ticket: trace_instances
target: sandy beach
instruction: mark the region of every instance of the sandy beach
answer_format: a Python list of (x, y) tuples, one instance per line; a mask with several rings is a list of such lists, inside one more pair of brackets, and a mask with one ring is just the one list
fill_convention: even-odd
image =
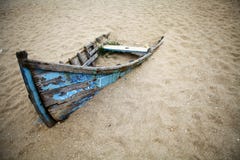
[[(240, 1), (234, 0), (179, 0), (175, 1), (165, 0), (141, 0), (137, 1), (117, 0), (112, 1), (104, 0), (95, 1), (91, 0), (73, 0), (69, 1), (51, 0), (34, 1), (26, 0), (17, 1), (9, 0), (0, 0), (0, 159), (45, 159), (49, 160), (62, 159), (70, 160), (107, 159), (111, 160), (116, 159), (147, 160), (168, 159), (197, 160), (201, 159), (218, 160), (235, 160), (240, 159)], [(65, 61), (74, 55), (81, 47), (100, 35), (111, 31), (111, 36), (124, 44), (136, 46), (148, 46), (161, 36), (165, 36), (164, 44), (143, 64), (115, 83), (105, 88), (82, 108), (73, 113), (65, 122), (58, 124), (50, 129), (40, 122), (37, 114), (27, 95), (27, 91), (22, 79), (15, 54), (18, 50), (26, 50), (29, 54), (29, 58), (49, 62)]]

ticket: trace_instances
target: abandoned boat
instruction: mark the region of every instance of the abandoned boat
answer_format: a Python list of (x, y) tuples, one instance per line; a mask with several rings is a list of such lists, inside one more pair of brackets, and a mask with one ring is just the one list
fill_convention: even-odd
[[(108, 40), (109, 34), (105, 34), (95, 39), (95, 41), (83, 47), (75, 56), (71, 58), (65, 63), (47, 63), (28, 59), (28, 55), (26, 51), (21, 51), (16, 53), (23, 79), (29, 95), (29, 97), (41, 119), (48, 127), (52, 127), (56, 122), (65, 120), (70, 114), (82, 106), (104, 87), (114, 82), (140, 64), (150, 56), (162, 43), (163, 37), (155, 44), (151, 48), (136, 47), (132, 47), (117, 45), (109, 45), (106, 43)], [(121, 52), (132, 54), (138, 56), (138, 58), (125, 64), (118, 65), (107, 67), (95, 66), (95, 62), (99, 55), (101, 49), (113, 52)]]

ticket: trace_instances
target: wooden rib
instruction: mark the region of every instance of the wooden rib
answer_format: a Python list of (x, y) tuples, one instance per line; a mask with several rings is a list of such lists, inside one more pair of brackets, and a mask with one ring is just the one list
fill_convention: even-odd
[(75, 65), (81, 65), (77, 56), (76, 56), (71, 59), (69, 59), (70, 64)]
[(97, 52), (99, 48), (97, 47), (96, 47), (90, 51), (89, 54), (91, 56), (92, 56)]
[(80, 53), (77, 53), (77, 56), (82, 66), (83, 63), (84, 65), (84, 63), (81, 57)]
[[(108, 38), (110, 34), (110, 32), (106, 34), (104, 34), (98, 37), (102, 37), (102, 39), (98, 42), (96, 41), (97, 37), (94, 41), (95, 42), (92, 42), (85, 46), (87, 46), (93, 44), (99, 43), (100, 45), (104, 43), (105, 43), (105, 42)], [(84, 49), (84, 47), (80, 49), (79, 52), (82, 52)], [(68, 60), (66, 63), (70, 63)], [(71, 58), (69, 59), (71, 59), (75, 57), (75, 56)], [(103, 40), (104, 40), (104, 41), (103, 42)], [(83, 63), (82, 62), (82, 64), (83, 64)]]
[(105, 43), (101, 41), (105, 40), (104, 39), (104, 38), (108, 39), (108, 38), (110, 34), (111, 33), (106, 33), (108, 34), (104, 34), (98, 37), (97, 37), (95, 41), (99, 43)]
[(71, 59), (69, 57), (68, 62), (72, 65), (73, 65)]
[(85, 53), (87, 58), (89, 59), (91, 57), (89, 53), (89, 48), (85, 47), (84, 48), (84, 52), (85, 50), (84, 54)]
[(83, 64), (88, 60), (88, 59), (85, 53), (85, 51), (83, 51), (77, 54), (78, 58), (82, 65)]
[(86, 45), (85, 44), (85, 48), (89, 49), (90, 48), (95, 44), (91, 42), (92, 43), (90, 43)]
[(99, 54), (94, 54), (93, 56), (86, 61), (83, 65), (84, 66), (89, 66), (91, 64), (97, 59), (98, 55)]
[(98, 37), (95, 39), (96, 42), (101, 43), (102, 39), (103, 41), (104, 36), (102, 35)]
[(98, 48), (95, 42), (93, 43), (91, 43), (85, 46), (84, 49), (85, 52), (88, 58), (89, 59), (98, 49)]
[(99, 55), (95, 55), (98, 50), (99, 49), (95, 43), (91, 43), (90, 45), (84, 47), (84, 49), (88, 58), (88, 60), (81, 66), (86, 66), (95, 65), (94, 61), (95, 61), (98, 56)]

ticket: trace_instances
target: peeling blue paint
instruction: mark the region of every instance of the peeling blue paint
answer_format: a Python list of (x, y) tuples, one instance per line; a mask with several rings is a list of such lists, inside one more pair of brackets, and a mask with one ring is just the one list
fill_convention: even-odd
[(84, 82), (92, 81), (95, 77), (95, 75), (88, 74), (84, 74), (80, 73), (79, 74), (73, 73), (72, 74), (63, 72), (48, 72), (41, 75), (42, 77), (40, 78), (45, 78), (47, 80), (52, 80), (59, 77), (61, 78), (61, 82), (57, 84), (53, 83), (51, 83), (45, 86), (41, 87), (41, 88), (43, 91), (50, 90), (58, 88), (63, 87), (74, 84)]
[(61, 73), (57, 72), (50, 72), (42, 74), (42, 78), (43, 78), (47, 81), (58, 77), (62, 75)]
[(53, 95), (53, 99), (56, 100), (64, 100), (69, 98), (75, 94), (79, 93), (80, 92), (84, 90), (82, 89), (78, 89), (80, 90), (74, 90), (70, 91), (63, 95), (61, 94), (63, 93), (58, 93)]
[(101, 75), (97, 75), (96, 79), (97, 77), (96, 85), (97, 87), (102, 88), (114, 82), (118, 79), (120, 78), (129, 72), (131, 70), (126, 70), (128, 71), (121, 72), (117, 72), (112, 74), (104, 75), (105, 74)]
[[(42, 75), (42, 78), (49, 80), (59, 77), (61, 77), (61, 82), (57, 84), (50, 84), (41, 88), (43, 90), (49, 90), (59, 88), (61, 87), (83, 82), (89, 82), (89, 84), (86, 88), (82, 89), (72, 90), (65, 93), (58, 93), (54, 94), (52, 98), (55, 100), (64, 100), (69, 98), (76, 94), (81, 92), (85, 90), (88, 90), (96, 88), (102, 88), (114, 82), (118, 79), (123, 76), (131, 70), (127, 70), (129, 71), (122, 72), (118, 72), (111, 74), (102, 74), (98, 75), (82, 74), (83, 73), (77, 74), (73, 73), (71, 74), (67, 74), (63, 72), (62, 73), (50, 72), (46, 73)], [(96, 81), (90, 81), (96, 78)]]

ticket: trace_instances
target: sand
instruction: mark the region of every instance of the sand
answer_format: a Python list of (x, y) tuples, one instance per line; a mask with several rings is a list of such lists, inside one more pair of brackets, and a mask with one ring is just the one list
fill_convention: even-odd
[[(25, 0), (17, 1), (8, 1), (0, 0), (0, 7), (0, 75), (0, 159), (107, 159), (212, 159), (239, 159), (240, 155), (240, 2), (235, 0), (182, 0), (174, 1), (164, 0), (160, 1), (154, 0), (127, 1), (123, 0), (108, 1), (104, 0), (98, 1), (59, 1), (47, 0), (30, 2)], [(52, 62), (65, 61), (84, 45), (98, 36), (109, 31), (121, 42), (129, 45), (146, 46), (157, 40), (161, 35), (165, 35), (165, 42), (161, 47), (148, 61), (115, 83), (105, 88), (82, 108), (72, 114), (68, 120), (50, 129), (39, 122), (38, 117), (27, 95), (15, 56), (16, 52), (23, 49), (29, 51), (29, 58)]]

